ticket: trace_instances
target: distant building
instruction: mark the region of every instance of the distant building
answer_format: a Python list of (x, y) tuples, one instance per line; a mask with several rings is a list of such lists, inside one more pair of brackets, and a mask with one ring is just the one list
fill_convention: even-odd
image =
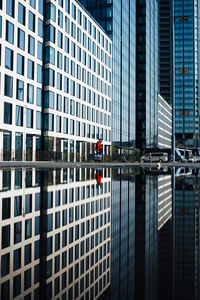
[(105, 32), (77, 1), (50, 1), (43, 6), (43, 1), (32, 1), (24, 2), (11, 0), (0, 2), (0, 63), (1, 67), (0, 80), (0, 95), (1, 99), (0, 108), (1, 113), (0, 124), (0, 160), (12, 160), (69, 159), (70, 152), (72, 160), (75, 153), (77, 160), (94, 151), (94, 145), (100, 136), (103, 140), (104, 152), (109, 154), (111, 143), (111, 111), (112, 75), (111, 71), (112, 61), (112, 42)]
[(136, 4), (137, 0), (125, 0), (127, 1), (115, 0), (104, 1), (98, 0), (97, 1), (91, 0), (79, 0), (84, 6), (93, 16), (105, 30), (112, 40), (113, 49), (112, 56), (112, 69), (113, 73), (112, 82), (112, 145), (117, 147), (118, 151), (123, 153), (123, 149), (127, 149), (131, 150), (136, 147)]
[(199, 1), (195, 0), (184, 1), (174, 0), (174, 34), (175, 74), (175, 130), (176, 144), (181, 144), (188, 147), (191, 146), (196, 147), (200, 145), (199, 126), (199, 110), (200, 106), (199, 97), (199, 87), (200, 77), (199, 62), (200, 38), (199, 34), (200, 28), (200, 5)]

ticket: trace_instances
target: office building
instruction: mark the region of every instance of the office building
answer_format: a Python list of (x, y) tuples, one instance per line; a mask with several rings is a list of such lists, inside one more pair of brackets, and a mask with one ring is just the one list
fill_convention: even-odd
[(137, 47), (136, 74), (136, 100), (137, 98), (136, 107), (136, 147), (143, 151), (147, 148), (152, 148), (157, 147), (158, 139), (158, 99), (157, 99), (159, 90), (158, 81), (158, 73), (159, 69), (158, 60), (159, 55), (158, 40), (158, 0), (143, 0), (141, 1), (136, 1), (136, 42)]
[(71, 152), (71, 159), (76, 153), (76, 159), (81, 159), (94, 150), (93, 146), (99, 137), (103, 138), (104, 153), (109, 154), (111, 142), (111, 89), (112, 75), (111, 71), (112, 59), (112, 42), (103, 30), (89, 14), (75, 1), (66, 1), (60, 0), (56, 2), (50, 1), (45, 4), (45, 9), (42, 1), (32, 0), (28, 2), (9, 0), (0, 3), (0, 43), (1, 49), (0, 63), (1, 67), (0, 86), (0, 95), (2, 100), (0, 106), (1, 115), (0, 122), (0, 144), (1, 160), (21, 160), (58, 159), (68, 160)]
[(172, 106), (173, 100), (173, 69), (174, 71), (173, 62), (173, 0), (159, 0), (159, 75), (160, 93), (163, 98)]
[(113, 73), (112, 86), (112, 144), (121, 154), (126, 149), (131, 150), (136, 147), (136, 68), (136, 1), (126, 0), (128, 1), (112, 0), (102, 2), (99, 0), (79, 0), (84, 6), (94, 17), (105, 30), (112, 40), (113, 49), (112, 56), (112, 69)]
[(1, 205), (0, 224), (1, 248), (0, 257), (1, 266), (0, 293), (0, 299), (4, 300), (19, 299), (63, 299), (98, 299), (110, 285), (111, 251), (111, 181), (110, 170), (102, 170), (103, 177), (100, 185), (96, 184), (95, 170), (67, 168), (68, 169), (50, 169), (43, 171), (32, 169), (26, 169), (0, 170)]
[(175, 64), (175, 130), (176, 144), (183, 145), (189, 147), (200, 146), (199, 129), (199, 78), (200, 74), (199, 67), (199, 43), (200, 39), (199, 34), (200, 18), (199, 20), (200, 12), (200, 6), (199, 1), (195, 0), (185, 1), (180, 1), (174, 0), (174, 42)]

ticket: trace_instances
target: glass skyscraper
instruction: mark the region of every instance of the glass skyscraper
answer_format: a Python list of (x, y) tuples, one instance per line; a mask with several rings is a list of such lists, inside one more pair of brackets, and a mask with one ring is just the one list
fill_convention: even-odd
[(136, 1), (137, 5), (136, 12), (137, 17), (136, 30), (137, 57), (136, 66), (136, 100), (137, 98), (136, 107), (136, 144), (137, 148), (141, 149), (157, 147), (158, 131), (157, 99), (159, 90), (158, 83), (158, 7), (158, 0), (142, 0)]
[(113, 72), (112, 83), (112, 100), (113, 98), (112, 107), (112, 144), (118, 149), (129, 148), (133, 149), (136, 145), (136, 126), (135, 128), (136, 120), (136, 96), (135, 92), (136, 86), (136, 40), (136, 1), (126, 0), (128, 1), (114, 0), (108, 0), (102, 3), (100, 0), (79, 0), (99, 23), (106, 31), (106, 32), (111, 38), (113, 42), (113, 51), (112, 68)]
[(175, 124), (176, 144), (181, 144), (185, 146), (200, 146), (199, 133), (199, 66), (198, 62), (199, 50), (199, 27), (200, 5), (198, 0), (192, 1), (194, 0), (186, 1), (174, 0), (174, 32), (175, 44), (174, 48), (175, 56)]

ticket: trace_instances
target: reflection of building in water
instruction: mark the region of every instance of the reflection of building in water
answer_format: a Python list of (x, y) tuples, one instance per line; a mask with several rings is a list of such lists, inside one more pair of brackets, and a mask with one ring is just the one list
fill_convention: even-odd
[(199, 202), (200, 198), (199, 187), (199, 179), (196, 175), (191, 177), (177, 177), (176, 180), (175, 201), (174, 232), (175, 235), (174, 240), (175, 241), (174, 248), (174, 299), (180, 300), (191, 299), (199, 299)]
[(119, 174), (113, 178), (112, 183), (112, 236), (111, 241), (112, 245), (111, 262), (111, 299), (115, 300), (128, 299), (133, 299), (134, 290), (135, 254), (135, 183), (135, 176), (130, 177), (130, 174), (123, 174), (123, 170), (121, 169)]
[[(87, 169), (59, 169), (40, 172), (33, 169), (28, 171), (22, 170), (1, 171), (2, 186), (1, 199), (2, 206), (1, 221), (1, 281), (1, 299), (37, 299), (41, 298), (48, 299), (83, 299), (94, 299), (99, 297), (107, 288), (110, 284), (110, 254), (111, 182), (109, 170), (103, 170), (102, 184), (97, 186), (94, 171)], [(41, 180), (43, 185), (39, 186)]]
[[(157, 295), (163, 294), (163, 289), (167, 286), (170, 279), (170, 266), (161, 262), (167, 258), (168, 262), (171, 258), (171, 247), (170, 242), (171, 230), (172, 202), (171, 175), (145, 175), (140, 175), (136, 176), (136, 209), (135, 246), (136, 258), (135, 263), (136, 267), (135, 276), (136, 279), (135, 284), (135, 291), (136, 299), (144, 299), (153, 300), (157, 299)], [(165, 272), (165, 276), (166, 282), (163, 282), (163, 272)], [(160, 285), (164, 283), (164, 287)]]

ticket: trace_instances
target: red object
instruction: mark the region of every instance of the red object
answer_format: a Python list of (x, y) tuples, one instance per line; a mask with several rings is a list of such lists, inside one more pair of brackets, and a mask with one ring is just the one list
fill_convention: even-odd
[(102, 176), (101, 175), (99, 171), (97, 174), (97, 184), (100, 185), (101, 183)]
[(101, 141), (99, 141), (98, 140), (97, 145), (96, 149), (97, 147), (97, 152), (102, 152), (102, 147), (103, 149)]

